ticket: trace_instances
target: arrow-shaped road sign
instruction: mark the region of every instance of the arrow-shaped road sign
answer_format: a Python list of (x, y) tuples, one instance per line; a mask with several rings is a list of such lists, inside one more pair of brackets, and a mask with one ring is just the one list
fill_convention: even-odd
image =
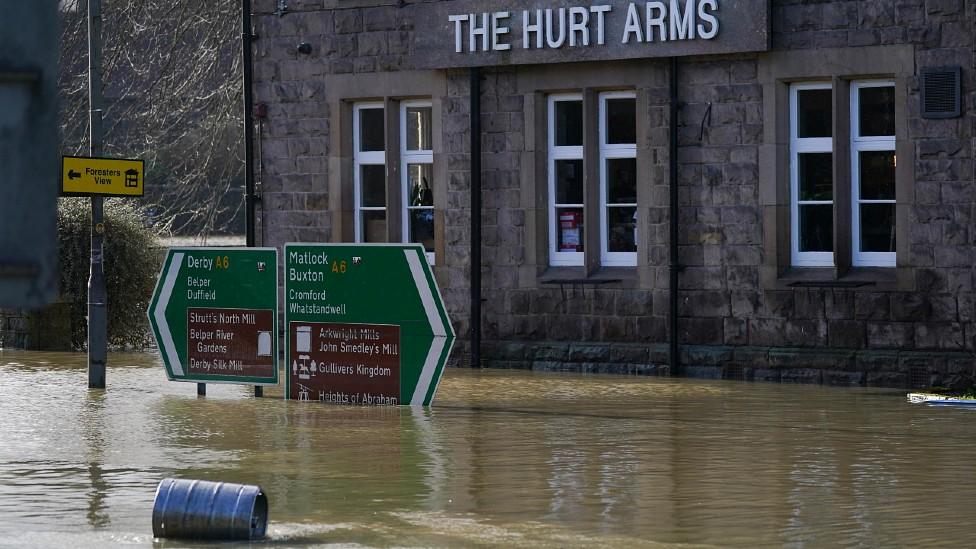
[(286, 398), (358, 405), (431, 405), (455, 339), (455, 334), (422, 246), (391, 244), (285, 244)]
[(110, 196), (144, 196), (144, 161), (136, 159), (123, 159), (62, 156), (61, 194), (67, 196), (89, 196), (93, 195)]
[(174, 381), (217, 383), (239, 383), (253, 385), (278, 385), (278, 309), (277, 250), (273, 248), (197, 248), (170, 248), (164, 263), (147, 314), (169, 378)]

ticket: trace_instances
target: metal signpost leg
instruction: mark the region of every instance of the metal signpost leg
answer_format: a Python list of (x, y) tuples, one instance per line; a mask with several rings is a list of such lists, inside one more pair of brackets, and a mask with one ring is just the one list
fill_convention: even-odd
[[(88, 380), (89, 388), (105, 388), (107, 344), (107, 300), (103, 264), (104, 259), (103, 246), (104, 225), (103, 220), (103, 197), (93, 195), (91, 199), (92, 213), (91, 238), (91, 266), (88, 290)], [(90, 0), (88, 4), (90, 132), (90, 151), (92, 157), (100, 156), (102, 147), (101, 70), (101, 0)]]
[(88, 387), (103, 389), (106, 385), (106, 357), (107, 353), (106, 288), (103, 265), (103, 237), (99, 232), (103, 224), (103, 198), (99, 196), (91, 197), (92, 209), (91, 264), (88, 288)]

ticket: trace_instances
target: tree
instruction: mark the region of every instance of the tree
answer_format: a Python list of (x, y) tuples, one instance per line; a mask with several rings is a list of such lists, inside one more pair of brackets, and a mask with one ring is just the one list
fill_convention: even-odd
[[(243, 131), (239, 3), (235, 0), (103, 0), (104, 155), (145, 159), (146, 165), (146, 196), (141, 206), (160, 228), (179, 234), (209, 234), (217, 232), (243, 232)], [(83, 155), (88, 153), (87, 0), (61, 0), (62, 28), (60, 84), (62, 149), (64, 154)]]

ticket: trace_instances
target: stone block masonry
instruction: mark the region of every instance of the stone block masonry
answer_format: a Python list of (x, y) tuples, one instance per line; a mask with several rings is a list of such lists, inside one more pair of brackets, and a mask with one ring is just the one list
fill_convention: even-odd
[[(845, 385), (907, 386), (921, 382), (957, 386), (972, 386), (976, 331), (976, 300), (973, 295), (976, 234), (976, 0), (771, 1), (768, 51), (679, 58), (678, 172), (679, 338), (685, 375)], [(482, 257), (484, 358), (488, 366), (654, 375), (674, 373), (668, 364), (668, 112), (668, 62), (657, 58), (586, 61), (580, 48), (547, 49), (545, 62), (533, 65), (498, 64), (482, 68)], [(352, 241), (353, 183), (352, 104), (363, 101), (384, 102), (389, 130), (396, 128), (398, 102), (423, 98), (434, 105), (435, 272), (460, 338), (468, 334), (470, 194), (469, 72), (463, 67), (431, 69), (417, 59), (424, 46), (412, 2), (289, 2), (289, 11), (279, 16), (274, 0), (256, 1), (255, 99), (269, 106), (257, 136), (262, 194), (259, 229), (264, 246), (288, 242)], [(898, 255), (896, 268), (857, 268), (838, 260), (838, 269), (797, 268), (789, 264), (789, 166), (776, 159), (788, 156), (789, 140), (779, 137), (788, 121), (788, 83), (800, 81), (832, 82), (838, 88), (862, 78), (896, 80), (897, 167), (900, 175), (896, 201)], [(549, 265), (548, 94), (631, 90), (637, 95), (638, 246), (636, 267), (558, 267)], [(944, 66), (962, 66), (963, 117), (937, 120), (921, 118), (921, 69)], [(398, 205), (399, 164), (391, 159), (386, 166), (390, 209)], [(856, 61), (871, 54), (890, 66), (909, 66), (906, 73), (859, 69)], [(849, 159), (837, 152), (834, 186), (850, 185)], [(829, 57), (843, 61), (826, 73), (797, 61)], [(789, 66), (792, 76), (769, 80), (769, 67)], [(839, 223), (853, 207), (835, 193)], [(836, 137), (838, 151), (850, 146), (848, 133)], [(463, 362), (466, 344), (459, 341), (454, 360)], [(301, 41), (313, 45), (308, 55), (295, 50)], [(588, 220), (586, 231), (600, 231), (600, 221)], [(587, 128), (600, 123), (594, 118), (583, 121)]]
[(25, 349), (27, 344), (29, 329), (29, 319), (20, 311), (0, 309), (0, 349)]

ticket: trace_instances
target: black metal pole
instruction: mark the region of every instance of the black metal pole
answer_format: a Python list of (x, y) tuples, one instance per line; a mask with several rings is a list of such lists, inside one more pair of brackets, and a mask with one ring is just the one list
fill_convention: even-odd
[(470, 184), (471, 220), (470, 266), (471, 292), (470, 341), (471, 349), (471, 368), (479, 368), (481, 364), (480, 356), (481, 334), (481, 228), (481, 121), (481, 72), (479, 67), (472, 67), (470, 71), (470, 88), (471, 180)]
[(246, 246), (255, 247), (255, 202), (253, 144), (253, 123), (252, 62), (251, 0), (242, 0), (242, 33), (243, 97), (245, 184), (245, 216)]
[[(106, 385), (107, 343), (107, 294), (104, 273), (104, 241), (103, 198), (99, 196), (92, 196), (90, 275), (88, 286), (88, 388), (104, 389)], [(102, 99), (101, 34), (102, 29), (101, 0), (89, 0), (88, 7), (89, 90), (90, 114), (90, 156), (95, 157), (101, 156), (103, 145), (102, 118)]]
[(670, 327), (669, 356), (671, 375), (679, 375), (681, 367), (679, 350), (678, 293), (679, 264), (678, 243), (678, 234), (679, 230), (678, 217), (679, 204), (678, 197), (678, 116), (679, 109), (678, 100), (678, 59), (673, 57), (670, 60), (670, 74), (669, 85), (670, 89), (669, 108), (669, 249), (670, 259), (669, 282), (669, 317)]
[[(242, 0), (242, 33), (243, 97), (245, 185), (245, 217), (246, 247), (252, 247), (256, 246), (255, 231), (255, 198), (253, 145), (252, 78), (252, 52), (251, 5), (250, 0)], [(263, 397), (263, 386), (254, 386), (254, 397)]]

